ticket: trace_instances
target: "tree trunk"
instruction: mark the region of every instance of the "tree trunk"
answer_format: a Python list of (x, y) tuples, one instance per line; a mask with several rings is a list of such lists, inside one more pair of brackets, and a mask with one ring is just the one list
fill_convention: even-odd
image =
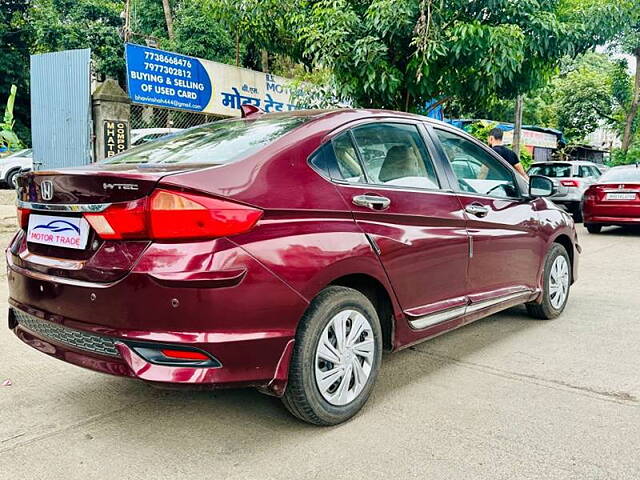
[(238, 32), (236, 30), (235, 43), (235, 61), (236, 67), (240, 67), (240, 37)]
[(174, 39), (173, 20), (172, 21), (171, 8), (168, 0), (162, 0), (163, 7), (166, 24), (169, 39), (172, 40)]
[(265, 73), (269, 73), (269, 55), (267, 50), (262, 48), (261, 53), (261, 67), (263, 72)]
[(633, 125), (638, 111), (640, 100), (640, 51), (635, 51), (636, 66), (634, 87), (631, 105), (626, 118), (624, 132), (622, 142), (622, 149), (624, 153), (627, 153), (633, 140)]
[(523, 96), (519, 94), (516, 99), (515, 108), (514, 130), (513, 134), (512, 149), (519, 157), (520, 153), (521, 134), (522, 128), (522, 116)]

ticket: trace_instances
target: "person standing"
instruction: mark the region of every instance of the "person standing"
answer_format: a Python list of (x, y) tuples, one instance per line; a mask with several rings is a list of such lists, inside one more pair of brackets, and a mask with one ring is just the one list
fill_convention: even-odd
[(488, 145), (511, 165), (526, 179), (529, 179), (521, 163), (517, 154), (512, 150), (503, 145), (503, 131), (499, 128), (494, 128), (489, 132)]

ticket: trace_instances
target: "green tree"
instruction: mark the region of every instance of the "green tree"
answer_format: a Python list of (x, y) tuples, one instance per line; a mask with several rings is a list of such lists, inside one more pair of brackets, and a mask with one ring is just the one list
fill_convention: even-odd
[[(29, 80), (29, 50), (32, 36), (32, 32), (28, 20), (28, 14), (29, 0), (6, 0), (0, 9), (0, 102), (3, 102), (9, 97), (13, 85), (17, 86), (17, 94), (14, 109), (14, 131), (25, 143), (30, 143), (29, 127), (30, 123)], [(0, 103), (0, 112), (4, 110), (4, 104)]]
[(122, 77), (124, 65), (124, 53), (120, 30), (123, 22), (121, 16), (124, 6), (124, 0), (33, 0), (28, 11), (29, 20), (33, 33), (31, 48), (32, 53), (43, 53), (68, 49), (91, 48), (96, 73), (100, 76)]
[(630, 90), (630, 94), (624, 94), (629, 91), (628, 87), (623, 84), (621, 86), (620, 94), (625, 96), (623, 101), (626, 100), (626, 108), (622, 138), (622, 151), (626, 153), (633, 142), (638, 126), (638, 111), (640, 107), (640, 4), (636, 4), (635, 10), (629, 18), (625, 27), (617, 42), (619, 49), (635, 58), (636, 69), (633, 84)]
[[(352, 98), (357, 105), (415, 110), (432, 98), (454, 99), (462, 106), (491, 102), (493, 98), (510, 98), (544, 84), (564, 55), (576, 55), (608, 40), (617, 32), (631, 1), (562, 0), (514, 2), (510, 0), (471, 2), (464, 0), (323, 0), (316, 1), (296, 0), (286, 3), (286, 8), (265, 10), (263, 0), (242, 0), (237, 7), (253, 12), (252, 18), (271, 18), (282, 38), (280, 49), (297, 60), (332, 69), (344, 96)], [(259, 20), (250, 26), (261, 37), (269, 38)]]

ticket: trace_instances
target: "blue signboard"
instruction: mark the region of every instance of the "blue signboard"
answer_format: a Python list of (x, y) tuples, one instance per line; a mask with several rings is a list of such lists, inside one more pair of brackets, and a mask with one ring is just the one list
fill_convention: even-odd
[(212, 94), (212, 85), (210, 77), (200, 60), (196, 58), (133, 44), (126, 44), (127, 81), (129, 96), (133, 102), (172, 108), (201, 112), (205, 110), (209, 104)]
[(127, 79), (129, 96), (134, 103), (227, 116), (239, 116), (241, 105), (250, 104), (269, 112), (296, 110), (296, 105), (292, 104), (288, 80), (274, 75), (133, 44), (126, 44)]

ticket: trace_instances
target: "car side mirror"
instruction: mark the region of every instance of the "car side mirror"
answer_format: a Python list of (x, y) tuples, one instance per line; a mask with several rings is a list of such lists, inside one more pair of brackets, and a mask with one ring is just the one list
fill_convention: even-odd
[(539, 175), (533, 175), (529, 177), (529, 197), (534, 198), (545, 197), (549, 197), (555, 193), (555, 188), (554, 184), (551, 179), (547, 177)]

